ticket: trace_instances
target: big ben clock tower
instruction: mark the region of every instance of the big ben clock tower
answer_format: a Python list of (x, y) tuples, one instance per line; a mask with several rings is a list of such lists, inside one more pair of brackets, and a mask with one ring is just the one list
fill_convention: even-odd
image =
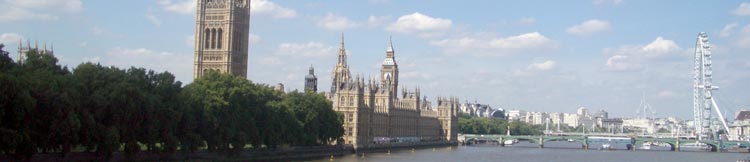
[(395, 59), (394, 55), (394, 51), (392, 43), (392, 40), (389, 40), (389, 44), (387, 49), (386, 52), (386, 57), (384, 61), (383, 62), (381, 70), (381, 81), (382, 87), (387, 88), (388, 88), (393, 95), (397, 95), (398, 79), (398, 66)]

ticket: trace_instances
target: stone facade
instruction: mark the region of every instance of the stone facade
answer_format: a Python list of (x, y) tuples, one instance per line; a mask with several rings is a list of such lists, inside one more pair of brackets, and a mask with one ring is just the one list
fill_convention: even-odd
[(17, 58), (17, 63), (21, 64), (25, 61), (27, 57), (27, 53), (32, 50), (36, 50), (39, 54), (54, 55), (54, 52), (52, 44), (48, 50), (46, 43), (44, 43), (42, 48), (39, 48), (38, 42), (35, 42), (34, 47), (31, 46), (31, 42), (27, 40), (26, 46), (24, 46), (22, 41), (19, 42)]
[(396, 62), (392, 43), (387, 47), (385, 60), (382, 64), (380, 82), (370, 79), (366, 80), (360, 76), (354, 77), (350, 74), (346, 60), (346, 51), (344, 47), (344, 41), (342, 35), (341, 46), (338, 51), (338, 59), (332, 74), (332, 80), (331, 91), (326, 94), (333, 103), (334, 110), (340, 113), (343, 117), (344, 136), (343, 143), (352, 145), (356, 148), (365, 148), (383, 143), (400, 142), (441, 141), (457, 141), (458, 121), (457, 114), (460, 105), (457, 98), (448, 98), (438, 97), (436, 106), (431, 104), (425, 97), (421, 96), (419, 87), (412, 90), (403, 89), (399, 95), (397, 91), (398, 81), (398, 66)]
[(194, 63), (194, 78), (198, 78), (210, 70), (233, 74), (233, 75), (246, 77), (247, 73), (248, 49), (250, 9), (250, 0), (197, 0)]
[(314, 73), (314, 69), (312, 65), (311, 65), (309, 69), (309, 73), (305, 78), (304, 91), (307, 92), (317, 92), (317, 78)]

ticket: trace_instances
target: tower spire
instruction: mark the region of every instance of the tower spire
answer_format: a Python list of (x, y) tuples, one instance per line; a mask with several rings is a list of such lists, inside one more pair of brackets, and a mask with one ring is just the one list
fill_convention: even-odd
[(393, 47), (392, 40), (392, 36), (389, 36), (389, 44), (387, 50), (387, 52), (394, 52)]
[(312, 63), (309, 68), (309, 74), (312, 75), (314, 74), (314, 69)]
[(341, 49), (343, 50), (344, 48), (344, 34), (342, 31), (341, 35), (340, 48)]
[(341, 34), (341, 39), (340, 46), (338, 54), (338, 64), (340, 64), (342, 66), (346, 66), (346, 56), (344, 44), (344, 33)]

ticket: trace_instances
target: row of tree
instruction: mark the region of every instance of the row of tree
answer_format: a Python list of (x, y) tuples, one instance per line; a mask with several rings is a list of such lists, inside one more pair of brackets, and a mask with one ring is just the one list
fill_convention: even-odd
[(536, 126), (525, 123), (517, 120), (509, 121), (499, 118), (486, 118), (472, 117), (467, 115), (461, 114), (459, 117), (459, 132), (465, 134), (506, 134), (509, 128), (511, 135), (540, 135), (542, 132), (540, 126)]
[(243, 78), (212, 71), (184, 87), (170, 72), (157, 72), (141, 68), (120, 69), (115, 67), (107, 67), (92, 63), (82, 63), (72, 70), (58, 65), (56, 57), (32, 50), (27, 53), (27, 58), (22, 64), (15, 62), (0, 49), (0, 153), (25, 158), (40, 152), (67, 153), (74, 151), (96, 152), (109, 157), (113, 152), (123, 150), (129, 157), (140, 151), (173, 153), (179, 150), (188, 152), (204, 149), (232, 154), (246, 148), (273, 148), (280, 145), (306, 146), (324, 144), (343, 136), (342, 119), (332, 108), (332, 104), (322, 94), (293, 92), (286, 93), (275, 91), (267, 85), (253, 83)]

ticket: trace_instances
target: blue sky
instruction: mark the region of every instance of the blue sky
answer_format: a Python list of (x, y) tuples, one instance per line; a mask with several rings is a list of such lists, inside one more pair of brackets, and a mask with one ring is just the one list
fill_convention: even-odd
[[(750, 108), (750, 1), (672, 1), (598, 0), (562, 1), (469, 1), (319, 0), (252, 0), (252, 10), (248, 78), (256, 82), (269, 84), (284, 83), (287, 89), (301, 89), (308, 66), (313, 65), (319, 78), (319, 89), (328, 90), (330, 83), (330, 72), (334, 65), (341, 33), (345, 34), (349, 63), (353, 73), (375, 77), (384, 58), (388, 39), (391, 35), (401, 72), (400, 87), (413, 88), (419, 86), (429, 99), (450, 95), (507, 109), (522, 109), (531, 111), (572, 112), (582, 106), (595, 110), (603, 109), (610, 112), (611, 116), (633, 116), (643, 94), (659, 116), (674, 116), (689, 120), (692, 116), (692, 53), (698, 32), (708, 32), (713, 46), (715, 84), (722, 88), (717, 92), (718, 104), (732, 115), (734, 111)], [(19, 39), (53, 43), (56, 54), (63, 64), (71, 66), (87, 61), (122, 67), (136, 66), (174, 73), (179, 80), (188, 83), (192, 81), (193, 42), (195, 0), (145, 0), (123, 1), (63, 0), (0, 0), (0, 42), (15, 54)]]

